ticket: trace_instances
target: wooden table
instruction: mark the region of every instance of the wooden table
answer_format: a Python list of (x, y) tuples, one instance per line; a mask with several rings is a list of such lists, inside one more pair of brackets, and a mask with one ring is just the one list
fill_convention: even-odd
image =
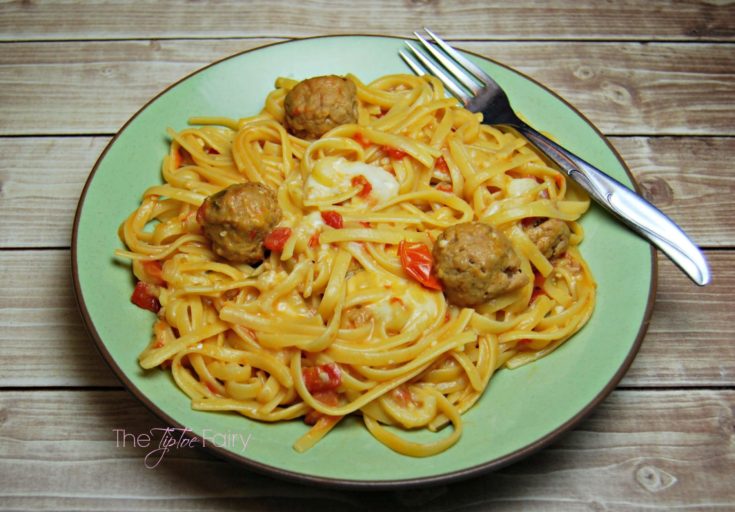
[[(306, 505), (324, 509), (521, 510), (735, 509), (735, 342), (731, 298), (735, 278), (735, 5), (730, 1), (648, 2), (512, 2), (420, 0), (362, 2), (353, 6), (330, 0), (219, 2), (46, 2), (32, 0), (0, 3), (0, 362), (0, 509), (223, 509), (290, 510)], [(73, 295), (70, 272), (70, 235), (75, 207), (88, 173), (110, 138), (142, 104), (173, 81), (214, 60), (276, 40), (326, 34), (361, 33), (405, 36), (426, 24), (459, 46), (509, 64), (551, 87), (584, 112), (608, 137), (626, 160), (649, 199), (675, 219), (707, 250), (715, 281), (705, 289), (694, 286), (666, 259), (659, 257), (659, 284), (654, 313), (639, 355), (619, 387), (584, 422), (553, 445), (514, 466), (472, 480), (421, 490), (375, 493), (322, 489), (291, 484), (248, 472), (196, 450), (179, 450), (153, 471), (144, 469), (141, 449), (116, 447), (114, 427), (142, 433), (162, 424), (125, 390), (97, 353), (79, 318)]]

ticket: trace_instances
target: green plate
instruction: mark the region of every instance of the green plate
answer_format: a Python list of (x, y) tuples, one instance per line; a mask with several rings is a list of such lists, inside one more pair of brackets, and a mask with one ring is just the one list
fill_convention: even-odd
[[(120, 224), (137, 205), (145, 188), (161, 181), (159, 165), (168, 147), (165, 128), (184, 129), (190, 116), (242, 117), (258, 113), (279, 75), (300, 79), (316, 75), (353, 73), (365, 82), (389, 73), (410, 72), (397, 54), (404, 40), (389, 37), (343, 36), (314, 38), (275, 44), (232, 56), (206, 67), (176, 83), (144, 106), (121, 130), (101, 155), (90, 175), (79, 202), (74, 225), (72, 259), (76, 295), (86, 326), (109, 365), (133, 394), (173, 427), (190, 429), (196, 436), (207, 438), (207, 449), (252, 469), (285, 478), (331, 486), (381, 488), (411, 486), (456, 480), (500, 467), (535, 452), (574, 426), (615, 387), (633, 360), (647, 326), (653, 303), (656, 269), (652, 247), (593, 206), (583, 219), (586, 237), (581, 249), (599, 283), (597, 308), (587, 326), (553, 354), (536, 363), (514, 370), (500, 370), (477, 405), (463, 416), (466, 428), (460, 441), (448, 451), (432, 457), (418, 459), (396, 454), (372, 438), (359, 420), (349, 417), (312, 450), (300, 455), (291, 448), (294, 441), (309, 428), (300, 421), (272, 424), (261, 423), (233, 414), (193, 411), (188, 398), (177, 388), (166, 371), (142, 371), (136, 358), (149, 341), (154, 315), (130, 304), (133, 282), (129, 265), (112, 257), (115, 249), (122, 246), (116, 234)], [(469, 54), (508, 91), (515, 108), (536, 127), (625, 184), (635, 187), (629, 170), (598, 130), (569, 104), (538, 83), (499, 63)], [(427, 432), (411, 434), (414, 439), (426, 438)], [(249, 440), (244, 450), (239, 435)]]

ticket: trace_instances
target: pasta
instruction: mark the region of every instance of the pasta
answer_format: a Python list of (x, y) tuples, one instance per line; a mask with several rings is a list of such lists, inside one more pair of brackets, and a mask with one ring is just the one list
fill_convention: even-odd
[[(293, 446), (300, 453), (312, 447), (347, 415), (358, 415), (374, 437), (398, 453), (417, 457), (433, 455), (451, 447), (462, 435), (462, 415), (480, 399), (494, 373), (502, 367), (514, 368), (536, 360), (555, 350), (585, 324), (595, 307), (595, 282), (578, 248), (584, 233), (577, 221), (589, 206), (589, 199), (514, 132), (481, 124), (482, 118), (449, 99), (437, 79), (407, 75), (384, 76), (367, 85), (350, 75), (358, 100), (357, 122), (341, 124), (312, 142), (289, 134), (284, 125), (284, 99), (298, 82), (280, 77), (259, 115), (243, 119), (192, 117), (189, 129), (170, 131), (170, 149), (162, 164), (163, 184), (148, 187), (138, 208), (121, 224), (119, 234), (127, 249), (116, 253), (132, 260), (132, 271), (138, 280), (132, 301), (157, 313), (151, 341), (138, 358), (143, 369), (169, 368), (177, 385), (190, 397), (194, 410), (232, 411), (262, 422), (277, 422), (303, 417), (312, 426)], [(431, 265), (430, 251), (447, 228), (474, 221), (492, 226), (509, 240), (518, 259), (519, 286), (470, 308), (448, 302), (440, 282), (410, 265), (414, 256)], [(202, 230), (200, 208), (206, 198), (243, 181), (261, 183), (273, 190), (283, 217), (275, 231), (283, 235), (261, 264), (235, 263), (218, 256)], [(536, 223), (553, 218), (569, 228), (568, 245), (562, 254), (547, 255), (529, 233)], [(407, 439), (401, 429), (437, 431), (436, 440), (421, 444)]]

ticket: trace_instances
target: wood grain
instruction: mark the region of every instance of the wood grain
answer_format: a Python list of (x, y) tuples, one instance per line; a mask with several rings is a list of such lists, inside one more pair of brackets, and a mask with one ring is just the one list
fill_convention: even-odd
[[(551, 88), (572, 103), (607, 135), (665, 135), (735, 135), (735, 87), (735, 44), (608, 43), (464, 42), (460, 47), (511, 65)], [(112, 134), (147, 101), (172, 83), (215, 60), (274, 41), (270, 39), (244, 40), (200, 40), (37, 43), (6, 43), (0, 56), (0, 101), (4, 111), (0, 121), (0, 135)]]
[[(3, 348), (4, 369), (0, 374), (0, 387), (63, 386), (119, 386), (119, 382), (102, 360), (83, 326), (76, 308), (70, 276), (69, 252), (65, 250), (42, 251), (0, 251), (0, 277), (4, 285), (0, 288), (0, 344)], [(688, 282), (674, 266), (661, 258), (658, 294), (652, 322), (639, 354), (621, 385), (630, 387), (695, 386), (735, 386), (735, 340), (731, 326), (731, 294), (735, 284), (735, 253), (714, 251), (707, 254), (713, 269), (714, 282), (703, 290)], [(149, 341), (140, 339), (140, 349)]]
[(449, 0), (374, 0), (357, 8), (350, 3), (337, 0), (308, 0), (296, 2), (249, 1), (246, 7), (235, 0), (220, 1), (213, 5), (205, 2), (156, 1), (141, 9), (137, 2), (128, 0), (116, 2), (85, 2), (83, 17), (68, 7), (68, 2), (14, 1), (0, 4), (0, 40), (30, 40), (243, 37), (279, 37), (285, 35), (300, 37), (324, 34), (363, 33), (393, 34), (406, 36), (423, 26), (429, 26), (446, 37), (469, 39), (552, 39), (563, 40), (586, 39), (722, 40), (735, 41), (735, 10), (730, 2), (706, 1), (673, 2), (669, 1), (588, 3), (565, 0), (545, 2), (542, 9), (532, 0), (493, 3), (480, 0), (453, 2)]
[(74, 297), (71, 270), (70, 252), (66, 250), (45, 251), (0, 251), (0, 275), (3, 285), (0, 289), (0, 343), (3, 348), (3, 371), (0, 375), (0, 387), (11, 386), (120, 386), (119, 382), (102, 359), (82, 323)]
[(709, 247), (732, 248), (735, 243), (735, 230), (732, 223), (735, 218), (735, 202), (726, 198), (735, 196), (735, 176), (727, 162), (735, 155), (735, 138), (625, 137), (611, 137), (611, 143), (619, 152), (642, 189), (644, 196), (683, 227), (698, 244)]
[(497, 472), (461, 482), (421, 490), (372, 493), (328, 490), (283, 482), (255, 474), (219, 460), (198, 449), (173, 449), (155, 469), (146, 469), (143, 461), (148, 450), (119, 441), (115, 428), (136, 435), (165, 426), (123, 391), (41, 391), (3, 392), (0, 397), (0, 470), (5, 484), (0, 487), (0, 509), (34, 508), (152, 510), (210, 510), (291, 510), (297, 507), (349, 510), (487, 510), (516, 510), (521, 502), (524, 510), (608, 510), (635, 509), (670, 510), (686, 502), (687, 507), (732, 508), (735, 504), (735, 492), (727, 478), (709, 478), (710, 474), (727, 475), (735, 471), (734, 433), (735, 392), (724, 390), (690, 391), (686, 396), (674, 391), (616, 391), (574, 430), (546, 449), (525, 460)]
[[(75, 209), (85, 181), (97, 158), (109, 141), (109, 137), (0, 137), (0, 188), (0, 217), (3, 221), (0, 231), (0, 248), (69, 247), (71, 238), (71, 227)], [(687, 138), (613, 137), (611, 141), (633, 172), (651, 201), (683, 226), (696, 242), (707, 247), (735, 247), (735, 229), (722, 219), (735, 219), (735, 202), (726, 199), (735, 193), (735, 176), (725, 164), (735, 152), (735, 138)]]
[[(574, 0), (491, 2), (484, 0), (378, 0), (356, 4), (339, 0), (155, 1), (0, 0), (0, 347), (0, 510), (401, 510), (444, 511), (735, 510), (735, 340), (730, 297), (735, 284), (735, 178), (731, 168), (735, 146), (735, 0), (672, 0), (581, 2)], [(359, 33), (406, 37), (427, 25), (459, 47), (511, 65), (559, 93), (606, 133), (634, 173), (647, 197), (681, 224), (707, 251), (715, 281), (703, 289), (692, 284), (667, 260), (659, 255), (659, 286), (651, 323), (638, 356), (617, 390), (569, 434), (530, 458), (497, 472), (463, 482), (398, 492), (348, 492), (282, 482), (243, 470), (200, 451), (176, 450), (155, 470), (144, 469), (145, 449), (115, 446), (115, 427), (140, 434), (163, 424), (121, 388), (84, 329), (73, 297), (69, 246), (74, 209), (89, 171), (112, 135), (149, 99), (191, 72), (237, 52), (296, 37)]]
[(705, 288), (700, 288), (691, 282), (664, 256), (658, 255), (659, 272), (658, 289), (651, 323), (638, 355), (622, 382), (621, 386), (649, 387), (684, 386), (731, 386), (735, 384), (735, 336), (732, 329), (732, 309), (730, 297), (735, 286), (735, 252), (706, 252), (713, 274), (713, 282)]

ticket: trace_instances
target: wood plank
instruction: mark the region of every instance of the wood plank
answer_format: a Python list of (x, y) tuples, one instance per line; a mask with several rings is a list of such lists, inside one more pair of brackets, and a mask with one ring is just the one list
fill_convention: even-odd
[(3, 284), (0, 294), (0, 343), (3, 348), (3, 374), (0, 378), (0, 386), (121, 386), (119, 382), (100, 355), (83, 325), (74, 297), (71, 273), (70, 250), (53, 250), (49, 251), (0, 251), (0, 278)]
[(0, 247), (70, 247), (73, 218), (85, 182), (96, 160), (109, 141), (110, 137), (76, 137), (56, 138), (0, 138), (0, 154), (4, 155), (0, 168), (0, 213), (3, 219), (3, 227), (0, 231)]
[(200, 2), (159, 1), (142, 8), (133, 0), (117, 2), (86, 2), (82, 16), (65, 2), (5, 2), (0, 5), (0, 40), (128, 39), (135, 38), (277, 37), (285, 35), (300, 37), (324, 34), (363, 33), (382, 33), (408, 35), (422, 26), (429, 26), (447, 37), (481, 39), (613, 39), (735, 40), (735, 11), (730, 2), (695, 1), (679, 2), (673, 7), (669, 1), (592, 3), (558, 0), (544, 3), (543, 10), (532, 0), (522, 0), (510, 3), (489, 3), (482, 0), (469, 0), (458, 3), (430, 0), (395, 2), (388, 0), (374, 0), (358, 9), (347, 3), (338, 1), (308, 0), (300, 2), (256, 0), (248, 2), (247, 9), (235, 0), (223, 0), (213, 6)]
[(115, 428), (137, 435), (165, 426), (124, 391), (32, 391), (0, 393), (0, 436), (4, 441), (0, 446), (0, 509), (149, 510), (173, 509), (284, 510), (306, 505), (343, 510), (395, 510), (420, 506), (422, 510), (615, 510), (671, 510), (683, 504), (697, 510), (735, 507), (735, 494), (730, 477), (735, 470), (734, 428), (735, 390), (704, 390), (696, 391), (616, 391), (573, 431), (542, 451), (514, 465), (472, 480), (411, 491), (374, 493), (324, 489), (282, 482), (248, 472), (196, 449), (172, 449), (160, 465), (150, 471), (143, 466), (147, 449), (117, 442)]
[[(80, 319), (71, 287), (69, 253), (65, 250), (43, 251), (0, 251), (0, 275), (3, 285), (0, 289), (0, 344), (3, 348), (4, 367), (0, 375), (0, 387), (81, 386), (119, 386), (119, 382), (99, 356)], [(731, 327), (731, 295), (735, 285), (735, 251), (707, 252), (713, 270), (714, 282), (703, 290), (688, 282), (674, 266), (661, 258), (657, 303), (649, 330), (640, 352), (621, 385), (637, 387), (716, 386), (735, 386), (735, 340)]]
[[(462, 42), (459, 46), (511, 65), (553, 89), (572, 103), (607, 135), (636, 134), (733, 135), (735, 111), (735, 46), (731, 44), (548, 43)], [(212, 61), (274, 40), (270, 39), (244, 40), (202, 40), (39, 43), (6, 43), (0, 56), (0, 100), (5, 113), (0, 119), (0, 135), (65, 134), (111, 134), (152, 97), (170, 84)]]
[(704, 386), (732, 386), (735, 382), (735, 335), (732, 330), (732, 291), (735, 287), (735, 253), (731, 251), (705, 252), (712, 270), (713, 280), (706, 288), (700, 288), (691, 282), (667, 259), (659, 253), (657, 258), (659, 266), (658, 289), (651, 323), (638, 355), (620, 385), (624, 386), (647, 387), (687, 385)]
[(735, 129), (732, 119), (735, 112), (735, 90), (731, 85), (735, 77), (735, 48), (731, 45), (687, 44), (623, 44), (617, 43), (587, 44), (577, 43), (558, 45), (540, 43), (517, 45), (497, 51), (493, 43), (465, 43), (461, 48), (490, 57), (514, 67), (549, 87), (571, 103), (606, 134), (709, 135), (725, 134), (732, 135)]
[(621, 137), (611, 137), (611, 142), (621, 155), (641, 187), (645, 197), (673, 219), (699, 244), (709, 247), (732, 247), (735, 240), (735, 203), (729, 199), (735, 192), (735, 176), (727, 163), (735, 153), (735, 138)]
[[(97, 158), (109, 141), (109, 137), (0, 137), (0, 154), (4, 155), (0, 168), (0, 218), (4, 219), (0, 233), (0, 247), (69, 247), (73, 217), (84, 183)], [(735, 152), (735, 138), (614, 138), (610, 139), (634, 173), (650, 200), (683, 226), (696, 242), (707, 247), (735, 247), (735, 231), (726, 220), (735, 219), (735, 203), (729, 199), (735, 191), (735, 176), (723, 162), (727, 162)]]
[(41, 134), (113, 134), (150, 99), (181, 78), (215, 60), (275, 41), (272, 39), (209, 41), (202, 45), (197, 41), (150, 41), (5, 44), (0, 59), (0, 102), (3, 106), (4, 115), (0, 120), (0, 135)]

